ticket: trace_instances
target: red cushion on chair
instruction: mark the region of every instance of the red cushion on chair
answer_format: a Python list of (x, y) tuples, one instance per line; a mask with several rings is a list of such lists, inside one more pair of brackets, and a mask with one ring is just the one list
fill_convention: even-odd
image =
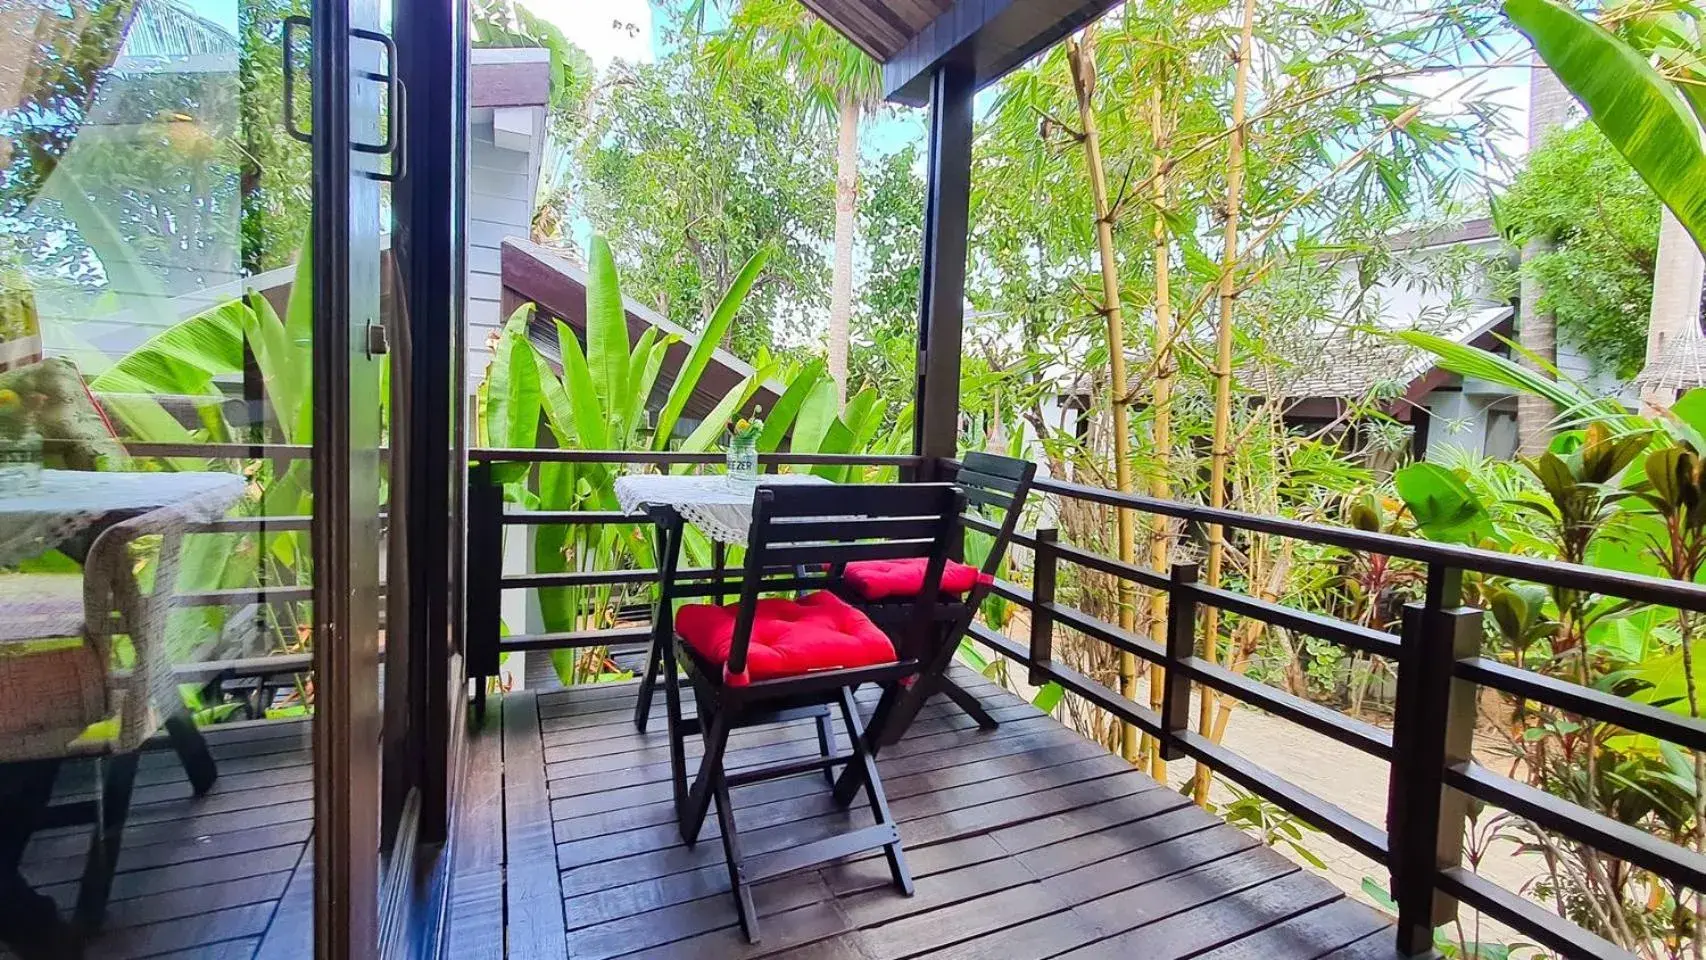
[[(890, 639), (863, 614), (831, 593), (819, 591), (799, 599), (767, 598), (758, 600), (747, 657), (747, 674), (745, 680), (763, 680), (825, 670), (869, 666), (895, 662), (896, 654)], [(701, 657), (719, 664), (727, 664), (740, 604), (734, 603), (723, 606), (700, 604), (684, 606), (675, 615), (675, 631)]]
[[(845, 581), (852, 590), (865, 600), (876, 601), (885, 599), (914, 597), (923, 591), (929, 558), (919, 557), (892, 561), (886, 560), (860, 561), (846, 564)], [(973, 566), (948, 560), (942, 575), (939, 589), (946, 594), (964, 595), (980, 584), (992, 583), (994, 579)]]

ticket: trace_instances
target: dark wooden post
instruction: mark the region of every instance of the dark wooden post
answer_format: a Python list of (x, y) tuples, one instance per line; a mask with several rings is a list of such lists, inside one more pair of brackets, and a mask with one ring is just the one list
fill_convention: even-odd
[[(957, 452), (961, 344), (963, 327), (973, 123), (972, 106), (975, 83), (972, 69), (954, 59), (937, 66), (932, 75), (928, 162), (915, 397), (914, 453), (929, 458), (953, 458)], [(925, 463), (918, 479), (934, 479), (935, 463)]]
[(475, 698), (478, 712), (483, 717), (487, 678), (498, 673), (503, 569), (503, 487), (494, 480), (491, 463), (483, 461), (470, 468), (467, 498), (467, 562), (464, 580), (467, 585), (466, 673), (476, 681)]
[(1198, 565), (1193, 563), (1174, 563), (1171, 568), (1168, 608), (1167, 658), (1164, 671), (1162, 719), (1165, 735), (1162, 739), (1162, 758), (1169, 761), (1179, 759), (1185, 756), (1177, 741), (1177, 734), (1188, 730), (1190, 723), (1190, 678), (1179, 666), (1181, 662), (1194, 656), (1197, 613), (1198, 604), (1190, 589), (1198, 580)]
[(1429, 567), (1426, 601), (1405, 607), (1394, 732), (1394, 751), (1388, 809), (1389, 855), (1393, 895), (1399, 904), (1398, 951), (1407, 956), (1428, 956), (1433, 950), (1433, 930), (1455, 918), (1458, 902), (1435, 891), (1440, 869), (1460, 865), (1468, 802), (1464, 796), (1443, 786), (1446, 767), (1469, 760), (1475, 716), (1474, 685), (1453, 678), (1455, 661), (1479, 654), (1483, 634), (1481, 610), (1461, 606), (1461, 571), (1436, 564)]
[(1029, 653), (1031, 662), (1028, 679), (1033, 686), (1040, 686), (1051, 680), (1044, 668), (1053, 661), (1052, 648), (1054, 620), (1051, 609), (1055, 601), (1058, 559), (1056, 549), (1058, 530), (1052, 527), (1036, 529), (1035, 538), (1033, 585), (1033, 605), (1031, 613)]

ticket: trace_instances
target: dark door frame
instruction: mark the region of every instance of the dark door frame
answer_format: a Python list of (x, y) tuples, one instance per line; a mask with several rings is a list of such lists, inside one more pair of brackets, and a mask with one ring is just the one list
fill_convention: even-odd
[(363, 175), (378, 169), (374, 157), (353, 150), (354, 139), (372, 137), (379, 115), (378, 84), (351, 81), (379, 52), (353, 50), (354, 30), (378, 27), (376, 0), (319, 0), (311, 8), (313, 350), (313, 608), (316, 693), (313, 733), (315, 786), (314, 891), (314, 949), (317, 960), (368, 960), (379, 943), (379, 777), (380, 721), (378, 647), (379, 448), (377, 379), (368, 336), (379, 319), (380, 241), (378, 184)]
[[(386, 698), (387, 771), (406, 771), (406, 782), (386, 784), (385, 809), (401, 811), (408, 789), (420, 791), (418, 841), (432, 844), (447, 840), (453, 769), (461, 727), (456, 723), (459, 625), (466, 457), (464, 383), (465, 213), (467, 0), (399, 0), (394, 20), (399, 73), (409, 93), (406, 120), (408, 164), (392, 195), (398, 302), (405, 305), (394, 358), (408, 356), (406, 376), (393, 375), (393, 410), (407, 410), (409, 434), (394, 452), (393, 504), (402, 504), (400, 519), (394, 511), (390, 542), (393, 560), (408, 555), (406, 588), (388, 595), (389, 623), (402, 625), (402, 632), (388, 631), (388, 644), (407, 644), (408, 657), (387, 661), (386, 689), (410, 691), (411, 696)], [(389, 816), (384, 835), (388, 844), (397, 832)]]

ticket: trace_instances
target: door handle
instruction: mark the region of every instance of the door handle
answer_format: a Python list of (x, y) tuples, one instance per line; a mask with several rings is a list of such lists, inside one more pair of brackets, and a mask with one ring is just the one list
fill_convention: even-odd
[[(351, 139), (351, 148), (358, 152), (392, 158), (392, 164), (389, 172), (362, 172), (363, 176), (383, 182), (394, 182), (404, 175), (406, 159), (406, 127), (407, 91), (398, 69), (397, 47), (393, 38), (381, 32), (352, 27), (351, 37), (380, 44), (385, 50), (384, 70), (380, 72), (356, 70), (353, 78), (383, 83), (390, 93), (383, 140), (376, 144)], [(282, 43), (284, 83), (283, 96), (283, 119), (286, 132), (293, 138), (304, 143), (312, 143), (312, 132), (303, 130), (297, 123), (295, 111), (296, 45), (299, 30), (311, 30), (311, 19), (293, 14), (282, 21)]]
[(405, 174), (407, 90), (398, 70), (397, 48), (394, 39), (385, 33), (352, 27), (351, 37), (377, 43), (385, 49), (385, 67), (384, 72), (356, 71), (355, 77), (385, 84), (390, 92), (385, 118), (384, 140), (376, 145), (352, 140), (352, 148), (358, 152), (391, 157), (392, 164), (389, 172), (363, 172), (366, 177), (383, 182), (395, 182)]

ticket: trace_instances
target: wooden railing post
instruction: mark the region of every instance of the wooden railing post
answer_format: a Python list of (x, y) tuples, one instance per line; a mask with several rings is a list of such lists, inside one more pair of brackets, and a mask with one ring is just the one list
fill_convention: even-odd
[(475, 702), (478, 713), (483, 717), (487, 680), (498, 673), (501, 624), (501, 600), (503, 573), (503, 487), (494, 481), (491, 462), (479, 462), (470, 469), (467, 499), (466, 569), (464, 579), (466, 586), (466, 674), (475, 680)]
[(1033, 582), (1033, 605), (1031, 611), (1029, 684), (1039, 687), (1050, 680), (1045, 667), (1053, 661), (1053, 617), (1050, 611), (1055, 601), (1058, 560), (1058, 555), (1055, 548), (1058, 541), (1057, 527), (1037, 528), (1035, 535)]
[(1168, 761), (1184, 758), (1185, 754), (1178, 743), (1177, 734), (1188, 731), (1190, 723), (1190, 677), (1179, 665), (1194, 655), (1198, 603), (1189, 589), (1198, 581), (1199, 566), (1194, 563), (1176, 563), (1171, 566), (1168, 596), (1168, 630), (1163, 684), (1162, 719), (1164, 730), (1161, 745), (1161, 758)]
[(1455, 661), (1478, 655), (1483, 638), (1482, 611), (1461, 606), (1461, 571), (1436, 563), (1429, 567), (1426, 600), (1405, 606), (1395, 714), (1387, 828), (1393, 898), (1399, 903), (1398, 950), (1407, 957), (1427, 956), (1434, 950), (1434, 929), (1455, 919), (1458, 902), (1436, 891), (1440, 870), (1460, 866), (1469, 799), (1443, 785), (1446, 768), (1470, 759), (1476, 707), (1474, 685), (1453, 679)]

